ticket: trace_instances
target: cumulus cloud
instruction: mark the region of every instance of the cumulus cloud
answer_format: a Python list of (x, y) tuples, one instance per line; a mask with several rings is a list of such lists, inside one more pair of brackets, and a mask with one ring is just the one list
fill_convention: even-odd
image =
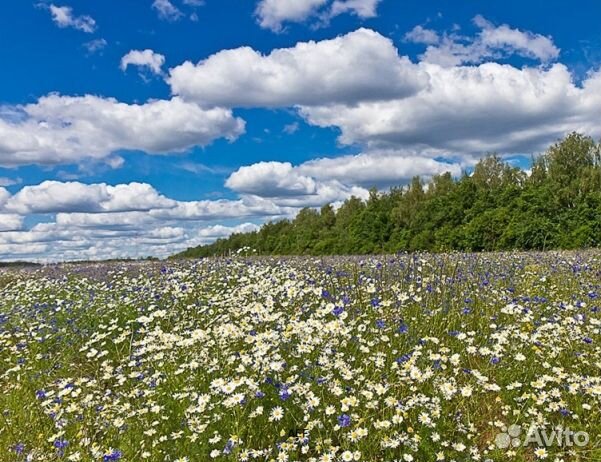
[(169, 0), (154, 0), (152, 4), (152, 8), (158, 12), (159, 18), (168, 21), (175, 21), (181, 18), (184, 14)]
[(0, 232), (19, 230), (22, 228), (23, 222), (23, 217), (19, 215), (15, 214), (8, 214), (0, 213)]
[(201, 244), (209, 243), (217, 239), (227, 237), (235, 233), (246, 233), (256, 231), (261, 227), (253, 223), (243, 223), (235, 226), (231, 226), (215, 225), (199, 229), (196, 238)]
[(226, 182), (226, 186), (233, 190), (243, 193), (259, 195), (265, 197), (310, 195), (316, 193), (317, 185), (315, 181), (311, 178), (300, 174), (294, 169), (291, 163), (285, 162), (260, 162), (249, 166), (245, 166), (240, 168), (229, 176)]
[(353, 195), (365, 199), (368, 195), (368, 188), (374, 187), (382, 189), (395, 185), (406, 184), (414, 176), (419, 175), (425, 178), (448, 171), (457, 177), (461, 172), (463, 165), (459, 162), (444, 162), (414, 154), (410, 154), (391, 151), (383, 151), (330, 158), (314, 159), (295, 166), (288, 162), (261, 162), (241, 167), (230, 175), (226, 182), (226, 186), (240, 194), (266, 198), (281, 206), (293, 207), (318, 206), (328, 203), (342, 201)]
[(365, 198), (368, 194), (367, 190), (352, 184), (346, 184), (336, 179), (328, 178), (324, 176), (318, 179), (304, 173), (302, 167), (295, 167), (289, 162), (260, 162), (249, 166), (242, 167), (230, 175), (226, 182), (227, 187), (248, 197), (266, 198), (281, 207), (312, 207), (334, 202), (342, 201), (353, 195), (359, 197)]
[(334, 126), (341, 130), (340, 142), (346, 144), (360, 143), (371, 148), (391, 147), (415, 150), (426, 156), (447, 155), (455, 153), (479, 155), (492, 151), (503, 153), (532, 153), (544, 148), (550, 142), (574, 130), (598, 137), (601, 133), (601, 127), (597, 122), (601, 116), (600, 73), (592, 74), (580, 87), (575, 84), (568, 69), (563, 64), (556, 64), (547, 69), (527, 67), (520, 69), (507, 65), (485, 63), (478, 66), (445, 67), (422, 62), (420, 66), (430, 77), (430, 87), (411, 97), (379, 102), (363, 102), (353, 106), (339, 104), (317, 107), (302, 107), (301, 114), (312, 124), (324, 127)]
[[(0, 188), (0, 260), (11, 260), (23, 258), (46, 261), (81, 259), (103, 259), (117, 257), (137, 257), (146, 255), (167, 256), (193, 245), (207, 243), (235, 232), (244, 232), (257, 229), (257, 224), (241, 222), (244, 217), (261, 222), (267, 219), (293, 216), (299, 208), (281, 206), (270, 200), (254, 196), (246, 196), (232, 200), (176, 201), (165, 197), (148, 184), (136, 183), (111, 185), (48, 181), (37, 185), (26, 186), (12, 196), (5, 188)], [(23, 227), (24, 218), (32, 215), (48, 221), (37, 223), (28, 230)], [(234, 222), (227, 226), (224, 222)]]
[(270, 29), (276, 32), (282, 31), (284, 27), (284, 23), (291, 22), (298, 23), (303, 22), (310, 18), (316, 18), (322, 22), (326, 22), (330, 19), (341, 14), (348, 13), (354, 14), (361, 18), (370, 18), (376, 16), (377, 12), (377, 7), (381, 0), (265, 0), (260, 0), (256, 7), (255, 14), (261, 27)]
[(94, 32), (96, 28), (96, 23), (94, 19), (87, 15), (75, 16), (71, 7), (67, 6), (58, 6), (51, 3), (48, 7), (53, 21), (61, 28), (73, 28), (88, 33)]
[(234, 219), (250, 217), (270, 217), (284, 216), (294, 212), (277, 205), (272, 201), (257, 197), (247, 196), (236, 200), (225, 200), (227, 199), (177, 202), (176, 207), (168, 209), (150, 211), (150, 216), (164, 220), (203, 221)]
[(481, 31), (473, 38), (459, 35), (455, 33), (445, 34), (441, 38), (432, 30), (423, 29), (419, 25), (407, 34), (405, 38), (418, 43), (425, 43), (429, 45), (422, 57), (422, 61), (448, 66), (454, 66), (467, 63), (478, 63), (488, 60), (501, 58), (510, 55), (517, 55), (537, 60), (546, 63), (553, 61), (559, 56), (560, 50), (556, 47), (551, 38), (538, 34), (513, 28), (507, 25), (496, 26), (478, 14), (474, 19), (474, 23)]
[(417, 25), (410, 31), (406, 33), (404, 37), (406, 41), (414, 43), (425, 44), (430, 45), (439, 43), (440, 38), (437, 32), (431, 29), (427, 29), (420, 25)]
[(121, 58), (120, 67), (125, 72), (130, 65), (146, 68), (151, 72), (155, 74), (161, 74), (163, 65), (165, 61), (165, 56), (161, 54), (157, 53), (150, 49), (143, 50), (131, 50)]
[(10, 186), (17, 185), (22, 183), (22, 179), (17, 177), (18, 178), (0, 177), (0, 187)]
[(171, 69), (168, 81), (174, 93), (205, 106), (244, 107), (285, 107), (299, 105), (326, 105), (332, 103), (353, 104), (360, 101), (401, 98), (415, 93), (428, 85), (427, 76), (406, 57), (400, 57), (391, 40), (371, 30), (360, 29), (343, 36), (318, 42), (301, 42), (292, 48), (276, 49), (267, 56), (247, 47), (219, 52), (196, 64), (188, 62)]
[(10, 192), (5, 188), (1, 186), (0, 187), (0, 213), (8, 200), (11, 196)]
[(143, 151), (152, 154), (165, 154), (185, 151), (194, 146), (204, 146), (221, 137), (233, 140), (244, 132), (245, 122), (233, 116), (231, 110), (219, 108), (203, 109), (193, 103), (187, 103), (177, 97), (167, 100), (156, 100), (141, 104), (126, 104), (111, 98), (103, 98), (89, 95), (80, 97), (74, 97), (52, 94), (39, 99), (36, 103), (13, 108), (14, 116), (0, 118), (0, 166), (11, 166), (33, 164), (46, 164), (75, 163), (86, 158), (107, 159), (117, 150)]
[(318, 180), (336, 180), (351, 185), (359, 185), (367, 188), (376, 187), (381, 189), (386, 187), (404, 184), (408, 183), (411, 178), (418, 175), (427, 178), (437, 174), (448, 172), (455, 176), (460, 176), (463, 165), (459, 162), (450, 160), (446, 162), (421, 156), (417, 153), (410, 153), (390, 151), (382, 151), (330, 158), (322, 158), (308, 161), (298, 166), (297, 170), (300, 174), (309, 176)]
[(145, 211), (156, 209), (175, 207), (177, 203), (161, 195), (150, 185), (141, 183), (120, 184), (113, 186), (102, 183), (98, 184), (86, 184), (74, 182), (45, 181), (38, 185), (23, 187), (19, 192), (5, 201), (4, 209), (8, 211), (23, 214), (40, 214), (66, 212), (106, 212)]
[(332, 4), (329, 15), (331, 17), (346, 13), (352, 13), (362, 18), (369, 18), (377, 16), (377, 7), (381, 0), (335, 0)]

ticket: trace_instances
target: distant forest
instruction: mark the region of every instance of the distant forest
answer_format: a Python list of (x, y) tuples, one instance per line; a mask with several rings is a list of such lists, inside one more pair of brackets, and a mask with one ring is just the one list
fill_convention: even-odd
[(319, 210), (305, 207), (294, 219), (267, 223), (256, 232), (236, 234), (208, 245), (188, 249), (174, 257), (198, 257), (228, 254), (244, 247), (255, 249), (258, 254), (306, 255), (393, 253), (399, 251), (490, 251), (516, 249), (528, 250), (567, 249), (599, 246), (601, 242), (601, 144), (579, 133), (572, 133), (532, 161), (531, 175), (503, 161), (498, 155), (489, 155), (478, 162), (473, 171), (454, 179), (450, 173), (434, 176), (427, 184), (419, 177), (414, 177), (409, 185), (396, 187), (384, 194), (372, 189), (366, 201), (351, 196), (337, 211), (330, 205), (325, 205)]

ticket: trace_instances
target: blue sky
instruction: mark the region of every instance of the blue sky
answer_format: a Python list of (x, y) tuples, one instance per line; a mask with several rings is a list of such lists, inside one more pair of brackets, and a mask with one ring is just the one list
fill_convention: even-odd
[(0, 18), (0, 188), (0, 259), (54, 260), (148, 255), (161, 256), (241, 230), (248, 230), (268, 220), (293, 216), (302, 207), (341, 202), (351, 195), (364, 196), (371, 185), (382, 189), (407, 182), (415, 173), (427, 177), (448, 170), (456, 174), (471, 167), (484, 153), (495, 151), (527, 169), (529, 158), (572, 129), (599, 138), (601, 134), (601, 29), (598, 25), (601, 9), (599, 1), (464, 1), (326, 0), (143, 0), (132, 2), (70, 0), (33, 2), (27, 0), (2, 4)]

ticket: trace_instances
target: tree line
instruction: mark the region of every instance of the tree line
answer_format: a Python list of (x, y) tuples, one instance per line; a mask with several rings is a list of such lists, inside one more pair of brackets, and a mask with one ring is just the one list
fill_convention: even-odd
[(372, 188), (367, 201), (351, 196), (336, 210), (329, 204), (317, 209), (303, 208), (294, 219), (266, 223), (258, 231), (234, 234), (211, 244), (188, 249), (175, 257), (196, 257), (225, 255), (245, 247), (253, 248), (259, 254), (306, 255), (393, 253), (399, 251), (491, 251), (515, 249), (527, 250), (568, 249), (599, 246), (601, 242), (601, 144), (582, 134), (572, 133), (550, 147), (544, 154), (532, 159), (532, 166), (529, 174), (492, 154), (481, 159), (472, 170), (455, 179), (449, 172), (434, 176), (427, 184), (419, 177), (414, 177), (409, 185), (396, 187), (383, 194)]

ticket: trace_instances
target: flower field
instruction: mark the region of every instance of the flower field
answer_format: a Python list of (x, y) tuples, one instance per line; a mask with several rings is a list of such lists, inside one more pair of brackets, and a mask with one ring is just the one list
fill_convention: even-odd
[[(601, 299), (601, 252), (575, 253), (540, 253), (408, 255), (374, 257), (205, 259), (197, 261), (55, 266), (36, 270), (10, 270), (0, 273), (0, 460), (5, 461), (374, 461), (601, 461)], [(498, 446), (496, 437), (512, 425), (542, 429), (567, 428), (590, 435), (587, 445), (561, 444)]]

